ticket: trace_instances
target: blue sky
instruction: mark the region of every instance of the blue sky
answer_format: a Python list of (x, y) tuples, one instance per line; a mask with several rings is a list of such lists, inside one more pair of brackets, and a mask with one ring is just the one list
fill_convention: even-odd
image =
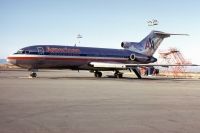
[[(165, 40), (158, 49), (167, 49), (170, 47), (176, 47), (184, 53), (185, 57), (189, 59), (194, 63), (200, 64), (199, 54), (200, 46), (200, 19), (199, 15), (200, 9), (200, 1), (196, 0), (191, 1), (185, 0), (172, 0), (166, 1), (156, 0), (152, 1), (142, 0), (0, 0), (0, 58), (6, 58), (7, 55), (11, 54), (21, 48), (29, 45), (44, 44), (69, 45), (74, 45), (77, 41), (76, 36), (80, 33), (83, 37), (81, 40), (80, 46), (102, 47), (111, 48), (120, 48), (120, 43), (123, 41), (139, 41), (149, 33), (152, 29), (175, 33), (187, 33), (191, 36), (173, 36)], [(153, 28), (147, 26), (146, 20), (156, 19), (159, 21), (159, 25)]]

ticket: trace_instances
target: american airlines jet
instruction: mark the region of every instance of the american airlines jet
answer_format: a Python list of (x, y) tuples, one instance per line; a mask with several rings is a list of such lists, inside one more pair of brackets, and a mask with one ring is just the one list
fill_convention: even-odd
[(141, 78), (141, 74), (138, 70), (138, 67), (153, 66), (168, 66), (170, 65), (156, 64), (151, 64), (157, 61), (157, 60), (153, 55), (163, 40), (171, 35), (186, 35), (184, 34), (171, 34), (159, 31), (152, 31), (149, 35), (144, 38), (141, 42), (122, 42), (121, 45), (122, 49), (95, 48), (91, 47), (64, 46), (54, 45), (38, 45), (26, 47), (19, 50), (15, 53), (7, 57), (8, 62), (17, 66), (24, 68), (26, 68), (31, 71), (30, 77), (36, 77), (37, 75), (36, 73), (38, 69), (63, 69), (84, 70), (88, 70), (94, 73), (95, 77), (102, 77), (102, 71), (115, 71), (114, 76), (118, 78), (122, 78), (123, 74), (119, 71), (128, 69), (136, 74), (137, 78)]

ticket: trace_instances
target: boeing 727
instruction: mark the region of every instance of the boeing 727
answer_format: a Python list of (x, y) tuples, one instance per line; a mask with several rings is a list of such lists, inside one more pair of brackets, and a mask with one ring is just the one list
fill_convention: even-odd
[[(91, 47), (66, 46), (52, 45), (38, 45), (26, 47), (19, 50), (15, 53), (7, 57), (8, 62), (15, 65), (20, 67), (29, 69), (31, 72), (30, 77), (36, 77), (37, 75), (36, 73), (38, 69), (63, 69), (84, 70), (88, 70), (94, 73), (95, 77), (102, 77), (102, 71), (115, 71), (114, 76), (120, 78), (124, 75), (119, 71), (128, 69), (136, 74), (138, 78), (141, 78), (141, 75), (137, 67), (154, 66), (156, 65), (151, 63), (158, 61), (153, 55), (165, 37), (166, 38), (171, 36), (169, 35), (186, 35), (184, 34), (171, 34), (159, 31), (152, 31), (149, 35), (145, 37), (142, 41), (137, 43), (135, 42), (122, 42), (121, 45), (122, 49), (95, 48)], [(161, 64), (155, 66), (170, 66)]]

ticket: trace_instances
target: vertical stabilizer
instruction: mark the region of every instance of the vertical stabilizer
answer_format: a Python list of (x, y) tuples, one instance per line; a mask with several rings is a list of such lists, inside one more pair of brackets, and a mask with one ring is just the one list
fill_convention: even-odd
[(137, 44), (139, 45), (143, 48), (142, 49), (141, 53), (146, 55), (148, 56), (152, 56), (160, 45), (164, 39), (165, 38), (171, 36), (168, 34), (163, 33), (165, 32), (156, 31), (152, 31), (151, 33), (140, 42)]
[(138, 43), (132, 42), (122, 42), (122, 44), (121, 44), (123, 48), (136, 52), (149, 56), (152, 56), (160, 45), (164, 39), (165, 38), (170, 37), (170, 35), (188, 35), (186, 34), (172, 34), (159, 31), (152, 31), (150, 34), (145, 37), (142, 41)]

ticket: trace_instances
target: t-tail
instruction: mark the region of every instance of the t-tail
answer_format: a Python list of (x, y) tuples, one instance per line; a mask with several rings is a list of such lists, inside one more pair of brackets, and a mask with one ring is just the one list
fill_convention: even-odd
[(124, 49), (130, 50), (135, 52), (143, 54), (147, 56), (152, 56), (160, 45), (164, 39), (165, 38), (170, 37), (170, 35), (188, 35), (186, 34), (172, 34), (159, 31), (153, 31), (148, 35), (140, 42), (122, 42), (121, 45)]

